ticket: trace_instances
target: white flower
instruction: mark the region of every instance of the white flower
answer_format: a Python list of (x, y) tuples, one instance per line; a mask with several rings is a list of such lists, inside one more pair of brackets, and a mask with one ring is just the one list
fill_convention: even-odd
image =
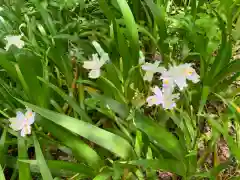
[(6, 44), (5, 48), (8, 52), (8, 48), (9, 49), (11, 45), (15, 45), (16, 47), (20, 49), (23, 48), (24, 44), (24, 41), (21, 40), (22, 36), (23, 35), (19, 35), (17, 36), (7, 36), (4, 38), (6, 42)]
[(33, 111), (31, 109), (27, 109), (26, 113), (24, 115), (23, 113), (19, 111), (16, 113), (16, 117), (12, 118), (9, 119), (10, 123), (11, 123), (10, 126), (13, 130), (17, 131), (21, 130), (21, 136), (24, 137), (28, 134), (31, 134), (31, 125), (34, 123), (35, 119), (35, 112), (31, 112)]
[(154, 94), (153, 96), (149, 96), (147, 99), (148, 106), (159, 105), (163, 103), (163, 94), (161, 90), (160, 91), (159, 87), (155, 86), (152, 90)]
[(189, 80), (195, 83), (199, 82), (200, 77), (196, 72), (191, 66), (193, 65), (187, 63), (178, 66), (174, 66), (170, 67), (168, 71), (163, 72), (161, 78), (163, 81), (163, 87), (166, 88), (173, 90), (176, 84), (178, 86), (180, 90), (183, 90), (186, 86), (187, 88), (187, 80)]
[(139, 64), (141, 64), (145, 63), (145, 57), (142, 51), (139, 51)]
[(163, 89), (163, 94), (164, 100), (162, 105), (164, 109), (174, 109), (172, 108), (176, 107), (176, 103), (177, 102), (173, 101), (179, 99), (179, 93), (173, 94), (172, 91), (170, 91)]
[(100, 67), (101, 68), (103, 66), (106, 61), (105, 60), (101, 58), (102, 59), (99, 59), (98, 54), (93, 54), (91, 60), (89, 61), (84, 61), (83, 67), (86, 69), (90, 70), (89, 75), (88, 73), (89, 78), (95, 79), (99, 77), (101, 73)]
[(165, 91), (158, 88), (160, 87), (155, 86), (152, 90), (154, 94), (154, 95), (147, 98), (148, 106), (159, 105), (161, 104), (164, 109), (172, 109), (177, 106), (176, 105), (176, 104), (174, 100), (179, 98), (179, 94), (171, 94), (173, 93), (169, 91)]
[(103, 50), (98, 42), (94, 41), (92, 43), (100, 57), (104, 60), (107, 61), (111, 60), (110, 59), (108, 55), (108, 53), (107, 53)]
[(159, 67), (159, 63), (160, 63), (159, 61), (155, 61), (152, 65), (152, 63), (148, 63), (148, 62), (143, 65), (142, 64), (142, 68), (145, 72), (146, 71), (144, 78), (144, 80), (151, 82), (153, 77), (154, 73), (158, 72), (162, 72), (161, 73), (165, 71), (165, 68), (161, 67)]
[[(89, 78), (95, 79), (99, 77), (100, 77), (101, 72), (100, 68), (108, 61), (110, 60), (108, 55), (101, 47), (96, 41), (93, 41), (92, 43), (98, 53), (99, 54), (92, 54), (92, 57), (90, 61), (84, 61), (83, 64), (83, 68), (90, 70), (89, 75), (88, 73)], [(99, 58), (100, 55), (100, 60)]]

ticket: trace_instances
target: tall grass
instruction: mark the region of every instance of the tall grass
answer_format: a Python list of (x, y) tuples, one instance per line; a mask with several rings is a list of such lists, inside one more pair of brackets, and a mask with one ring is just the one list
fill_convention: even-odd
[[(38, 0), (24, 1), (5, 0), (1, 2), (0, 21), (0, 68), (0, 112), (1, 116), (0, 125), (1, 134), (0, 143), (0, 179), (44, 179), (48, 180), (60, 178), (73, 179), (158, 179), (163, 172), (171, 172), (172, 179), (220, 179), (226, 176), (235, 176), (226, 170), (238, 167), (239, 153), (239, 130), (238, 83), (240, 64), (238, 59), (239, 25), (239, 2), (234, 0), (223, 1), (185, 0), (67, 0), (42, 1)], [(155, 73), (151, 82), (145, 81), (145, 71), (140, 61), (143, 52), (145, 63), (155, 63), (159, 61), (159, 66), (169, 69), (173, 66), (190, 63), (200, 77), (199, 83), (191, 83), (182, 91), (174, 89), (181, 94), (175, 108), (167, 110), (160, 106), (148, 106), (146, 100), (151, 94), (151, 88), (155, 86), (163, 87), (159, 72)], [(31, 135), (23, 137), (9, 126), (9, 118), (14, 117), (17, 111), (24, 112), (25, 106), (37, 113)], [(110, 60), (101, 65), (99, 78), (91, 79), (90, 70), (86, 68), (86, 61), (91, 60), (93, 53), (100, 57), (108, 55)], [(14, 45), (7, 49), (5, 36), (21, 35), (25, 45), (22, 49)], [(220, 140), (224, 140), (228, 149), (228, 158), (222, 161), (218, 149)], [(93, 46), (94, 41), (98, 42), (102, 49), (100, 50)], [(229, 125), (235, 130), (229, 135)], [(212, 159), (210, 165), (208, 159), (212, 154)], [(233, 159), (237, 160), (234, 165)]]

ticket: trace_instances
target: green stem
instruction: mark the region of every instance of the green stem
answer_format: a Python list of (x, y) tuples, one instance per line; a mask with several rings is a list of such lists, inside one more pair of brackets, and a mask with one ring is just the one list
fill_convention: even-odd
[(198, 168), (199, 167), (204, 163), (206, 159), (212, 151), (212, 148), (208, 147), (204, 153), (200, 158), (197, 163)]

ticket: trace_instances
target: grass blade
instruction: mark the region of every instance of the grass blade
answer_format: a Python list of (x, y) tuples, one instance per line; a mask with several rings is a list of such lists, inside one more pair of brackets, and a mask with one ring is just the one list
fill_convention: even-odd
[(49, 169), (46, 162), (41, 150), (41, 148), (36, 136), (34, 132), (33, 134), (33, 137), (35, 150), (37, 162), (38, 166), (39, 166), (40, 172), (44, 180), (53, 180), (53, 178)]
[(164, 44), (164, 42), (168, 36), (167, 35), (167, 30), (165, 22), (164, 7), (160, 7), (151, 0), (145, 0), (146, 3), (150, 9), (156, 21), (159, 31), (160, 41), (160, 45), (159, 45), (161, 49), (163, 55), (163, 52), (167, 52), (169, 47), (168, 46), (165, 42)]
[(178, 175), (185, 176), (186, 171), (185, 167), (183, 163), (177, 160), (173, 159), (151, 159), (147, 160), (148, 159), (144, 160), (139, 160), (124, 162), (120, 162), (123, 164), (127, 164), (136, 166), (140, 166), (147, 169), (148, 168), (155, 170), (159, 170), (160, 169), (166, 171), (170, 171), (174, 173), (177, 173)]
[(91, 118), (89, 117), (83, 109), (79, 107), (77, 103), (75, 102), (73, 98), (64, 93), (64, 91), (63, 91), (59, 88), (53, 84), (49, 82), (48, 82), (42, 78), (40, 77), (37, 78), (44, 83), (49, 87), (51, 88), (63, 98), (64, 100), (68, 102), (71, 107), (82, 117), (82, 120), (86, 120), (88, 122), (92, 122)]
[(134, 66), (138, 64), (139, 52), (139, 40), (137, 26), (135, 22), (134, 17), (130, 8), (126, 0), (117, 0), (119, 6), (121, 10), (124, 20), (125, 23), (127, 28), (128, 34), (130, 38), (130, 45), (131, 49), (130, 51), (132, 54), (132, 66)]
[[(68, 174), (72, 174), (79, 173), (88, 177), (93, 177), (95, 173), (94, 173), (93, 169), (92, 169), (87, 166), (83, 164), (80, 164), (63, 161), (57, 160), (46, 160), (46, 162), (49, 168), (53, 174), (58, 174), (59, 176), (59, 171), (62, 171), (62, 175), (64, 174), (63, 172), (65, 172), (66, 176)], [(36, 169), (36, 172), (38, 167), (37, 164), (37, 160), (21, 160), (21, 162), (26, 163), (28, 163), (32, 169)]]
[(4, 130), (1, 136), (0, 143), (0, 165), (3, 164), (3, 160), (4, 150), (5, 143), (7, 134), (7, 128), (4, 128)]
[(97, 154), (95, 150), (94, 150), (90, 147), (84, 142), (78, 136), (50, 121), (46, 119), (42, 118), (38, 123), (39, 124), (43, 127), (45, 131), (49, 132), (56, 138), (65, 145), (71, 149), (75, 158), (81, 162), (83, 162), (95, 169), (99, 169), (102, 165), (102, 161), (98, 154)]
[[(31, 176), (30, 168), (28, 164), (23, 163), (19, 161), (18, 161), (19, 173), (19, 180), (30, 180), (32, 179)], [(24, 138), (22, 138), (19, 134), (18, 139), (18, 160), (20, 160), (24, 159), (28, 159), (27, 148), (27, 146), (25, 142)]]
[(39, 107), (26, 102), (24, 102), (20, 100), (17, 100), (28, 107), (33, 109), (36, 112), (42, 116), (63, 127), (74, 133), (79, 135), (105, 148), (119, 156), (126, 159), (127, 158), (133, 156), (134, 154), (133, 150), (130, 144), (124, 139), (119, 136), (116, 135), (105, 130), (99, 128), (83, 121), (78, 120), (74, 118), (45, 109)]
[[(157, 145), (166, 151), (170, 153), (175, 157), (180, 160), (183, 160), (186, 153), (185, 151), (178, 140), (169, 132), (164, 128), (160, 126), (147, 117), (142, 115), (138, 112), (137, 111), (135, 121), (137, 128), (144, 132), (149, 136), (150, 140), (154, 142), (154, 141), (157, 142)], [(162, 132), (160, 133), (155, 133), (157, 132)]]
[(3, 170), (1, 164), (0, 165), (0, 178), (1, 180), (5, 180), (5, 178)]

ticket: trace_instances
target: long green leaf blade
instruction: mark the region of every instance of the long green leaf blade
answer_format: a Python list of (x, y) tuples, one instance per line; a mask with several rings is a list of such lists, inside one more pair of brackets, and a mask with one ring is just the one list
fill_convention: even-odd
[(41, 148), (36, 136), (34, 132), (33, 137), (35, 150), (37, 162), (40, 169), (41, 174), (44, 180), (53, 180), (53, 178), (49, 169), (46, 162), (41, 150)]
[(147, 117), (142, 115), (138, 112), (137, 111), (135, 121), (137, 128), (144, 132), (149, 136), (150, 140), (157, 143), (157, 145), (166, 151), (170, 153), (175, 157), (180, 160), (183, 160), (186, 154), (185, 150), (183, 148), (178, 140), (169, 132), (164, 128), (160, 126)]
[[(23, 163), (19, 161), (18, 161), (19, 173), (19, 180), (30, 180), (32, 179), (31, 176), (30, 168), (28, 164)], [(27, 160), (28, 158), (27, 150), (27, 146), (25, 142), (24, 138), (22, 138), (19, 134), (18, 139), (18, 160), (21, 160), (23, 159)]]
[(0, 143), (0, 165), (3, 164), (3, 158), (4, 152), (4, 148), (6, 140), (7, 132), (7, 128), (4, 128), (4, 130), (1, 136)]
[(81, 116), (83, 120), (85, 120), (89, 122), (92, 122), (91, 118), (90, 118), (84, 110), (78, 106), (78, 105), (74, 100), (73, 98), (64, 93), (64, 91), (63, 91), (59, 88), (51, 83), (46, 81), (42, 78), (38, 77), (38, 79), (45, 83), (45, 84), (51, 88), (57, 93), (66, 101), (67, 101), (72, 108)]
[[(88, 177), (90, 177), (94, 176), (95, 173), (94, 173), (93, 169), (92, 169), (87, 166), (83, 164), (80, 164), (69, 162), (57, 160), (46, 160), (46, 162), (49, 168), (53, 174), (58, 174), (60, 170), (61, 172), (62, 170), (62, 175), (64, 174), (63, 172), (65, 172), (66, 175), (70, 174), (79, 173)], [(31, 168), (37, 171), (37, 164), (38, 164), (37, 160), (21, 160), (21, 162), (29, 164)], [(38, 169), (39, 171), (39, 168)]]
[(137, 26), (135, 22), (134, 17), (130, 8), (126, 0), (117, 0), (119, 6), (121, 10), (125, 23), (127, 28), (128, 34), (129, 35), (131, 39), (130, 43), (131, 43), (130, 45), (132, 49), (131, 53), (132, 53), (133, 62), (133, 66), (138, 64), (139, 52), (139, 40)]
[(5, 180), (5, 178), (1, 164), (0, 165), (0, 178), (1, 180)]
[(83, 121), (78, 120), (74, 118), (45, 109), (39, 107), (23, 101), (19, 100), (22, 103), (28, 107), (31, 108), (42, 116), (63, 127), (74, 133), (79, 135), (105, 148), (119, 156), (126, 159), (127, 158), (133, 156), (134, 154), (133, 150), (130, 144), (124, 139), (119, 136), (116, 135), (105, 130), (99, 128)]

